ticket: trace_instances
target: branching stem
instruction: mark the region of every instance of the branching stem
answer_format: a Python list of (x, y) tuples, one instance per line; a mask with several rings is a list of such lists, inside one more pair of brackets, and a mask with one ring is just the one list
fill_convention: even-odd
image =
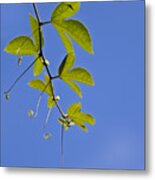
[(47, 25), (45, 24), (50, 24), (52, 22), (50, 21), (46, 21), (44, 22), (40, 22), (40, 26)]
[(55, 75), (57, 76), (53, 76), (52, 79), (52, 80), (55, 79), (59, 78), (59, 75)]
[[(45, 66), (45, 68), (50, 79), (51, 85), (53, 88), (53, 84), (52, 80), (58, 78), (58, 76), (56, 76), (52, 77), (51, 73), (47, 64), (46, 65), (46, 61), (43, 53), (42, 46), (41, 30), (41, 26), (44, 24), (46, 24), (50, 22), (42, 23), (41, 23), (38, 11), (35, 3), (33, 3), (33, 6), (36, 17), (39, 24), (39, 38), (40, 44), (39, 42), (40, 48), (39, 57), (42, 57), (44, 66)], [(53, 99), (55, 102), (57, 108), (62, 117), (65, 118), (65, 115), (62, 110), (55, 97), (54, 88), (53, 89)], [(61, 149), (62, 163), (63, 161), (63, 140), (64, 128), (62, 124), (61, 139)]]

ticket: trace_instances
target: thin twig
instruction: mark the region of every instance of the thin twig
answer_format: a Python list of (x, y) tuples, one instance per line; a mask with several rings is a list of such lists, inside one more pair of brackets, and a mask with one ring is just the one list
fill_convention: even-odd
[(22, 72), (23, 73), (19, 75), (21, 76), (17, 77), (17, 78), (13, 83), (8, 90), (3, 93), (7, 94), (13, 89), (16, 84), (24, 75), (35, 63), (38, 59), (40, 57), (37, 57), (26, 69)]
[[(46, 62), (43, 52), (41, 45), (42, 44), (41, 31), (40, 21), (41, 23), (37, 8), (34, 2), (33, 4), (34, 9), (36, 16), (36, 17), (39, 23), (39, 38), (40, 44), (39, 42), (40, 46), (40, 51), (39, 56), (42, 57), (44, 66), (45, 66), (47, 73), (51, 81), (51, 85), (53, 86), (52, 81), (52, 76), (49, 69), (47, 64), (46, 63)], [(58, 103), (55, 98), (55, 95), (53, 90), (53, 99), (56, 103), (56, 105), (59, 111), (62, 116), (62, 117), (66, 117), (65, 116)]]
[(45, 22), (40, 22), (40, 26), (46, 25), (47, 24), (51, 24), (51, 21), (43, 21)]
[(54, 77), (53, 75), (52, 80), (55, 79), (60, 78), (60, 76), (58, 75), (55, 76)]

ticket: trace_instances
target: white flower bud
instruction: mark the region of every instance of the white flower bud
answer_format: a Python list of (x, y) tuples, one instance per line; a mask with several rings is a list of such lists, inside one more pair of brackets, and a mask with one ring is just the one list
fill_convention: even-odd
[(55, 98), (57, 101), (60, 100), (60, 96), (56, 96)]

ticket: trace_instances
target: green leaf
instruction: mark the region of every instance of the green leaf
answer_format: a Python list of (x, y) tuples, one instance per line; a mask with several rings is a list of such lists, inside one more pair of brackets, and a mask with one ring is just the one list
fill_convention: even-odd
[(87, 128), (84, 123), (89, 123), (87, 124), (94, 125), (95, 123), (95, 119), (89, 114), (88, 114), (81, 112), (81, 103), (74, 103), (76, 104), (72, 104), (71, 107), (70, 105), (67, 111), (67, 115), (69, 119), (70, 118), (72, 122), (73, 122), (85, 131), (87, 132), (88, 131)]
[(78, 12), (80, 8), (80, 2), (63, 2), (59, 4), (55, 9), (52, 14), (51, 21), (53, 21), (55, 19), (62, 19), (67, 18), (72, 16)]
[(52, 96), (50, 96), (51, 97), (48, 97), (47, 105), (50, 109), (51, 108), (55, 106), (55, 101), (54, 101)]
[(64, 73), (67, 72), (71, 67), (72, 69), (73, 64), (74, 66), (75, 57), (73, 53), (68, 53), (70, 54), (67, 54), (59, 67), (58, 72), (58, 73), (60, 76)]
[(83, 130), (86, 132), (88, 132), (88, 130), (86, 126), (87, 125), (85, 125), (81, 122), (78, 121), (80, 120), (74, 119), (73, 122)]
[(71, 89), (75, 91), (80, 98), (82, 98), (82, 93), (78, 85), (75, 83), (71, 81), (66, 78), (65, 78), (63, 79), (62, 79), (66, 84), (70, 86)]
[(67, 73), (70, 68), (72, 68), (73, 64), (74, 66), (75, 57), (73, 53), (68, 53), (70, 54), (66, 55), (60, 66), (59, 65), (58, 73), (60, 77), (65, 83), (71, 87), (71, 89), (73, 89), (78, 95), (78, 96), (82, 98), (82, 94), (80, 89), (78, 85), (75, 83), (71, 81), (69, 81), (71, 80), (67, 78), (69, 77), (62, 76)]
[(45, 87), (45, 84), (42, 80), (38, 79), (34, 79), (32, 80), (27, 84), (30, 86), (30, 87), (36, 89), (40, 91), (43, 91)]
[(51, 89), (47, 87), (47, 83), (46, 85), (42, 80), (38, 79), (34, 79), (32, 80), (27, 84), (30, 86), (30, 87), (38, 90), (42, 92), (44, 92), (48, 94), (49, 96), (53, 96), (52, 95)]
[(94, 125), (95, 123), (95, 119), (93, 118), (94, 117), (89, 114), (86, 114), (82, 112), (76, 112), (73, 114), (69, 116), (73, 119), (79, 120), (81, 123), (81, 121), (87, 123), (91, 125)]
[[(33, 37), (34, 43), (35, 46), (37, 51), (41, 50), (40, 49), (40, 38), (39, 25), (38, 21), (30, 14), (30, 21), (31, 29)], [(41, 30), (41, 48), (43, 46), (44, 42), (43, 34)]]
[(64, 78), (66, 79), (67, 77), (67, 79), (76, 81), (89, 85), (93, 86), (94, 85), (94, 81), (91, 75), (87, 70), (83, 68), (78, 67), (76, 68), (75, 68), (68, 72), (62, 74), (61, 77), (61, 78), (65, 79)]
[(41, 74), (42, 70), (43, 72), (44, 66), (42, 62), (42, 57), (40, 57), (40, 59), (39, 57), (35, 63), (34, 62), (33, 75), (35, 76), (39, 76), (37, 75)]
[(66, 48), (67, 53), (73, 53), (74, 55), (74, 49), (72, 43), (70, 39), (61, 29), (61, 28), (58, 27), (60, 26), (55, 26), (55, 28), (56, 28), (61, 39), (63, 44), (64, 44), (65, 50)]
[(46, 74), (44, 74), (44, 76), (46, 87), (46, 93), (47, 91), (49, 95), (52, 96), (53, 96), (53, 89), (51, 81), (48, 75)]
[(20, 56), (23, 55), (33, 55), (37, 54), (37, 51), (33, 43), (32, 39), (31, 39), (27, 36), (21, 36), (17, 37), (9, 42), (9, 43), (5, 48), (4, 50), (8, 53)]
[(75, 103), (70, 106), (67, 111), (67, 113), (69, 116), (73, 115), (73, 114), (78, 112), (81, 111), (81, 103), (79, 102), (80, 103)]
[(71, 70), (70, 70), (73, 66), (74, 65), (75, 57), (73, 53), (68, 53), (70, 54), (66, 55), (60, 66), (59, 65), (58, 73), (61, 79), (67, 84), (81, 97), (82, 97), (82, 94), (80, 89), (76, 83), (72, 81), (76, 81), (89, 85), (94, 85), (94, 81), (91, 75), (86, 69), (78, 67), (79, 68), (75, 68)]
[(91, 37), (88, 30), (87, 29), (84, 24), (83, 25), (80, 21), (71, 19), (71, 20), (60, 21), (56, 21), (53, 23), (55, 27), (58, 27), (59, 25), (59, 30), (61, 27), (62, 31), (63, 31), (69, 35), (73, 40), (77, 42), (79, 46), (80, 46), (86, 51), (89, 53), (93, 54), (94, 53), (93, 50)]

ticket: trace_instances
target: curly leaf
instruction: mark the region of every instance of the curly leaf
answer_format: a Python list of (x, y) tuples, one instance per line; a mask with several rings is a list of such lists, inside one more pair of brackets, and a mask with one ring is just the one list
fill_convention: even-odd
[(38, 60), (34, 63), (33, 74), (35, 76), (39, 76), (37, 75), (41, 74), (42, 70), (43, 72), (44, 66), (42, 62), (42, 58), (41, 57), (37, 59)]
[(81, 98), (82, 98), (82, 93), (78, 85), (75, 83), (71, 81), (66, 78), (63, 78), (65, 79), (61, 79), (68, 85), (69, 85), (72, 90), (76, 92), (77, 95)]
[(80, 2), (63, 2), (61, 3), (57, 6), (53, 12), (51, 17), (51, 21), (54, 19), (62, 19), (67, 18), (72, 16), (78, 12), (80, 8)]
[(33, 43), (32, 39), (31, 39), (27, 36), (20, 36), (18, 37), (17, 37), (9, 42), (10, 43), (6, 46), (4, 50), (8, 53), (20, 56), (25, 55), (33, 55), (37, 54), (37, 51), (35, 45)]
[[(40, 38), (39, 25), (38, 21), (30, 14), (30, 21), (31, 29), (34, 41), (34, 44), (38, 52), (40, 49)], [(41, 32), (41, 47), (42, 47), (44, 43), (44, 39), (42, 31)]]
[(75, 57), (73, 53), (68, 53), (70, 54), (66, 55), (60, 66), (59, 65), (58, 73), (60, 76), (66, 72), (71, 68), (72, 68), (73, 64), (74, 66)]
[(92, 86), (94, 85), (94, 81), (91, 75), (87, 70), (83, 68), (78, 67), (76, 68), (75, 68), (68, 72), (61, 74), (61, 76), (60, 76), (62, 79), (66, 79), (67, 77), (67, 79), (77, 81), (88, 85), (92, 85)]

